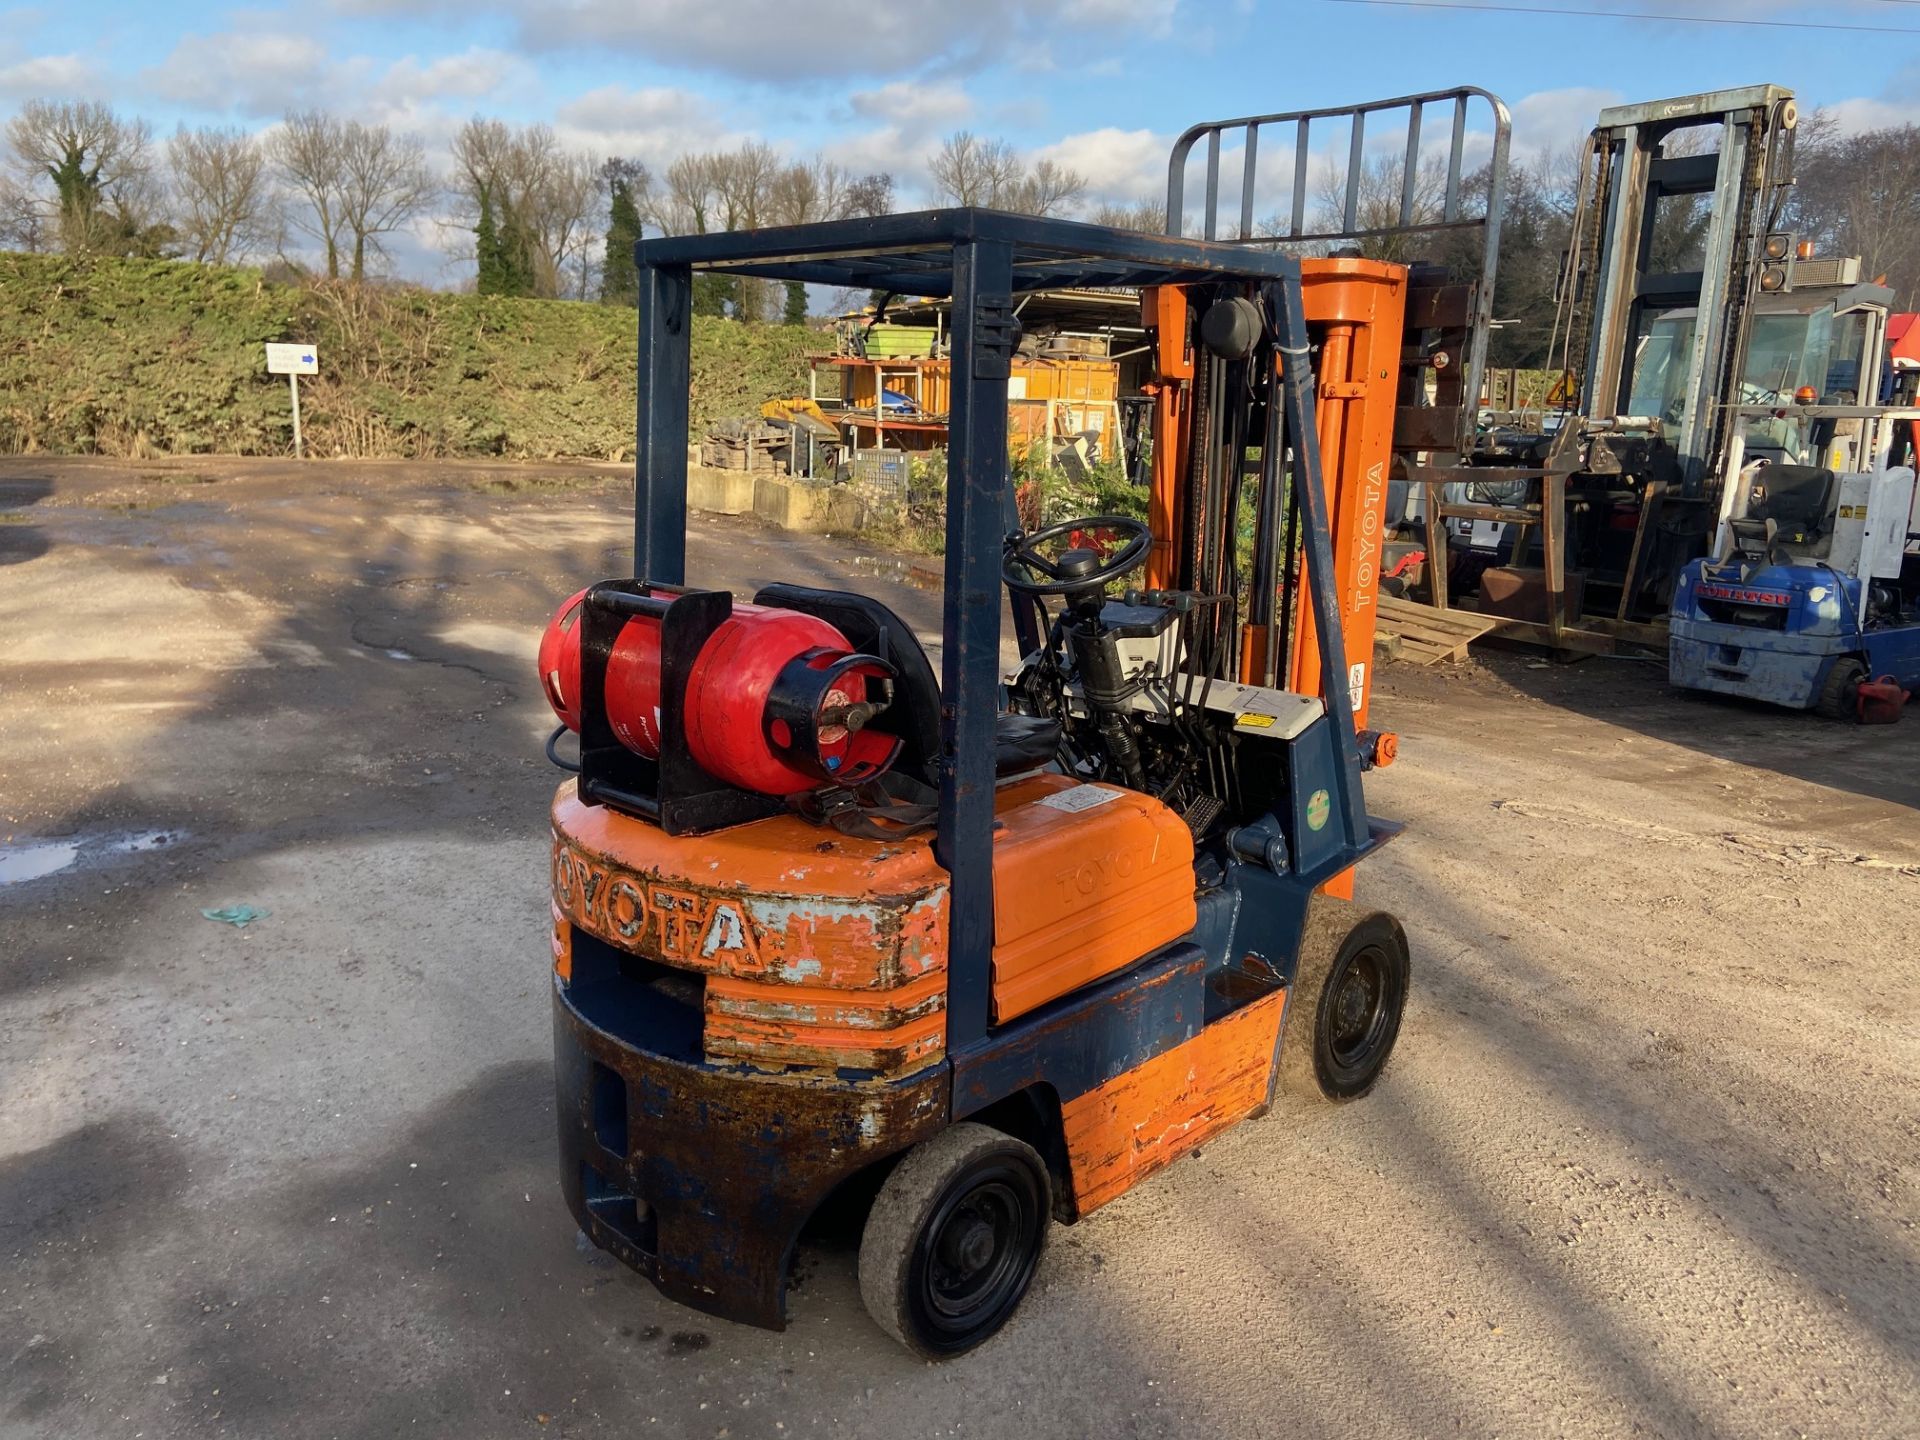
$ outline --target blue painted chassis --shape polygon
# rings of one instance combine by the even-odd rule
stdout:
[[[1703,558],[1687,564],[1677,584],[1669,620],[1669,680],[1675,686],[1744,697],[1789,708],[1810,709],[1817,702],[1836,662],[1857,657],[1873,678],[1890,674],[1906,688],[1920,687],[1920,624],[1862,629],[1857,622],[1862,580],[1818,563],[1768,565],[1742,573],[1736,563],[1720,566]],[[1784,619],[1781,629],[1714,619],[1699,588],[1704,582],[1787,597]]]

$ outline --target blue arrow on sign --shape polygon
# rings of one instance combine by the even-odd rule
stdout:
[[[315,363],[315,357],[311,354],[306,354],[301,357],[302,363],[307,364]]]

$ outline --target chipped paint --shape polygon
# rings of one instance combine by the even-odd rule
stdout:
[[[1075,1203],[1083,1215],[1123,1193],[1149,1173],[1267,1103],[1285,991],[1255,1001],[1184,1042],[1062,1106],[1062,1125],[1067,1144]]]
[[[816,832],[784,817],[693,840],[672,837],[653,827],[579,806],[565,789],[555,805],[552,888],[556,917],[610,944],[707,977],[703,1044],[707,1056],[764,1068],[855,1069],[890,1078],[919,1070],[943,1055],[947,887],[926,846],[837,844],[846,854],[799,867],[778,863],[807,840],[809,855],[824,855]],[[805,893],[813,887],[844,886],[838,894]],[[755,832],[764,826],[771,832],[757,845]],[[728,882],[708,878],[717,869]]]

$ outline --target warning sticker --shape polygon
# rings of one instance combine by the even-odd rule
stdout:
[[[1236,726],[1244,728],[1272,728],[1276,722],[1276,717],[1268,714],[1250,713],[1243,713],[1235,717]]]
[[[1122,792],[1090,784],[1081,784],[1043,797],[1036,803],[1067,813],[1080,813],[1106,804],[1119,798]]]

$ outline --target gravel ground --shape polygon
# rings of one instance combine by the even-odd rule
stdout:
[[[1386,666],[1374,718],[1402,735],[1401,763],[1370,780],[1371,807],[1409,828],[1361,877],[1360,899],[1400,914],[1414,943],[1415,995],[1393,1067],[1368,1101],[1245,1124],[1074,1228],[1060,1230],[1023,1314],[985,1350],[944,1368],[913,1363],[860,1310],[849,1226],[827,1226],[803,1255],[787,1333],[748,1331],[671,1306],[624,1268],[579,1245],[554,1183],[545,936],[545,716],[529,661],[551,605],[585,579],[622,570],[626,493],[611,472],[567,467],[0,460],[0,1300],[0,1436],[850,1436],[1911,1436],[1920,1433],[1920,988],[1912,955],[1920,880],[1920,718],[1873,731],[1671,694],[1657,665],[1608,658],[1561,666],[1515,650],[1442,672]],[[691,528],[692,575],[745,591],[776,577],[869,589],[930,629],[938,604],[890,557],[705,517]],[[247,903],[272,913],[242,930],[202,919],[201,908]]]

